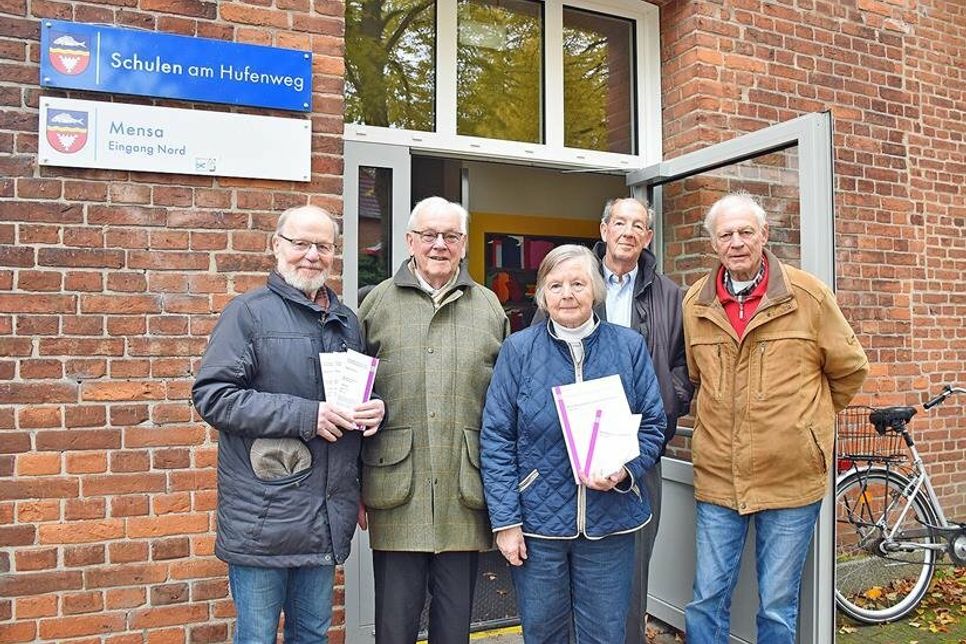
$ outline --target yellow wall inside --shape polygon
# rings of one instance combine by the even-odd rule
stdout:
[[[599,221],[595,219],[556,218],[498,214],[478,213],[473,212],[471,216],[467,252],[468,268],[473,280],[485,285],[485,233],[490,233],[584,237],[599,237]]]

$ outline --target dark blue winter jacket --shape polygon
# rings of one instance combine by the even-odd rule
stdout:
[[[631,412],[642,414],[639,438],[641,456],[624,465],[630,476],[615,489],[604,493],[575,484],[551,391],[552,387],[576,382],[575,364],[568,344],[552,335],[549,322],[514,333],[503,344],[487,394],[481,437],[481,462],[484,487],[492,528],[496,530],[520,525],[525,535],[552,538],[597,538],[638,529],[648,522],[651,513],[647,498],[640,488],[643,474],[654,465],[662,446],[666,419],[659,388],[644,339],[635,331],[603,321],[583,342],[582,381],[618,374],[621,378]]]

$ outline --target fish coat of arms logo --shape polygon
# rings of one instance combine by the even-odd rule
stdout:
[[[88,67],[91,55],[88,47],[89,37],[60,32],[51,34],[51,40],[48,49],[48,58],[55,69],[62,74],[73,76],[82,74]]]
[[[84,111],[67,110],[50,107],[47,112],[46,131],[46,138],[49,144],[57,151],[66,154],[72,154],[80,151],[86,144],[88,137],[88,113]]]

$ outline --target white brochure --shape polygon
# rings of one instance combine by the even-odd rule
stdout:
[[[320,353],[319,356],[327,402],[349,411],[370,399],[379,359],[351,350],[345,352],[327,353]]]

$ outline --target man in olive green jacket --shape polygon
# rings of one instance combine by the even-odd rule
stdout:
[[[460,205],[432,196],[415,205],[405,238],[412,257],[401,265],[395,276],[382,282],[367,295],[359,311],[370,354],[380,359],[374,388],[386,403],[387,413],[383,431],[367,441],[363,453],[363,499],[367,513],[374,567],[376,641],[380,644],[413,644],[416,640],[428,581],[432,596],[429,625],[429,640],[445,644],[468,641],[478,553],[493,546],[479,471],[479,436],[484,398],[501,344],[509,332],[509,323],[495,294],[471,280],[462,263],[465,252],[468,214]]]
[[[784,264],[764,248],[769,230],[763,208],[746,192],[720,198],[710,209],[704,223],[719,261],[709,274],[693,285],[684,299],[684,325],[689,375],[697,390],[695,427],[692,442],[696,505],[696,568],[692,599],[685,611],[688,644],[725,644],[729,641],[730,600],[737,578],[738,564],[750,523],[754,521],[760,605],[757,617],[757,641],[778,644],[795,643],[800,582],[811,536],[834,464],[834,418],[860,388],[869,369],[866,356],[828,288],[810,274]]]

